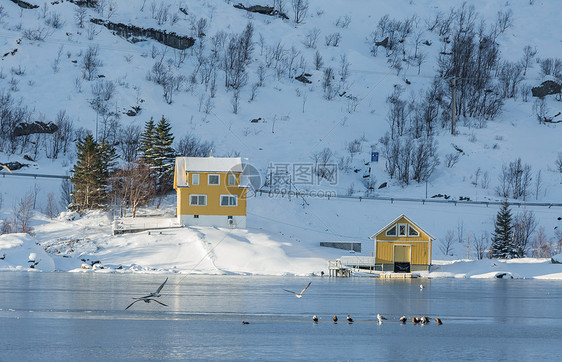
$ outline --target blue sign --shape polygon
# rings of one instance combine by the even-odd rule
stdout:
[[[371,162],[378,162],[379,154],[379,152],[371,152]]]

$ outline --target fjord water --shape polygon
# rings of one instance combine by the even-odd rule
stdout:
[[[340,278],[316,277],[283,277],[170,275],[159,299],[168,307],[140,302],[125,310],[132,297],[145,295],[156,290],[167,276],[159,274],[0,272],[0,360],[140,360],[183,359],[218,360],[452,360],[534,360],[556,358],[560,353],[562,283],[558,281],[445,279],[386,280],[366,277]],[[397,319],[403,314],[409,317],[426,315],[444,320],[440,327],[434,321],[427,325],[400,324]],[[282,289],[300,291],[311,280],[312,284],[300,300]],[[379,325],[376,321],[377,312],[387,317],[388,321]],[[349,314],[356,321],[349,325],[344,318]],[[315,313],[321,320],[314,324],[311,318]],[[336,325],[332,320],[333,314],[340,318]]]

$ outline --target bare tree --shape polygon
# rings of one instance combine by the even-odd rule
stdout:
[[[309,4],[308,0],[292,0],[291,4],[293,10],[295,23],[298,24],[302,23],[307,14],[308,8],[309,8]]]
[[[551,244],[547,237],[545,232],[544,227],[541,226],[533,239],[533,256],[540,258],[547,258],[551,256],[552,248]]]
[[[317,71],[321,69],[323,65],[323,59],[319,51],[318,50],[315,52],[314,61],[315,68]]]
[[[119,148],[121,152],[123,159],[127,162],[132,162],[136,159],[141,130],[139,126],[131,124],[121,130],[118,137],[119,141]]]
[[[482,260],[486,254],[486,250],[487,250],[489,246],[488,242],[489,238],[489,236],[487,232],[483,232],[480,236],[473,235],[473,248],[475,252],[476,256],[478,260]]]
[[[523,212],[516,215],[513,222],[513,243],[516,248],[516,252],[518,257],[524,257],[527,253],[530,245],[531,237],[535,231],[538,224],[534,212],[525,210]]]
[[[45,214],[51,219],[58,215],[59,211],[56,201],[56,197],[55,197],[54,193],[51,192],[47,194],[47,199],[45,207]]]
[[[531,47],[530,45],[526,45],[523,50],[523,56],[522,63],[524,68],[524,72],[523,75],[526,76],[527,69],[532,66],[532,61],[535,56],[536,56],[537,52],[536,46],[535,48]]]
[[[14,220],[13,225],[15,226],[16,232],[26,233],[30,234],[32,232],[32,228],[30,224],[31,218],[33,215],[33,192],[26,192],[22,198],[17,204],[13,210],[13,218]]]
[[[139,206],[147,205],[156,195],[156,184],[151,168],[140,160],[139,161],[127,164],[124,168],[116,171],[110,181],[112,192],[115,198],[119,203],[121,216],[123,216],[126,208],[130,207],[132,212],[132,218],[136,217],[136,211]]]
[[[439,247],[441,252],[445,255],[449,256],[453,255],[453,248],[455,236],[453,231],[449,229],[443,239],[440,240],[440,242]]]
[[[305,39],[303,43],[307,48],[316,48],[317,42],[320,35],[320,29],[317,27],[315,27],[309,31],[305,36]]]
[[[102,63],[98,56],[98,46],[89,46],[84,55],[82,59],[82,68],[83,78],[90,81],[93,80],[97,73],[98,68],[102,65]]]

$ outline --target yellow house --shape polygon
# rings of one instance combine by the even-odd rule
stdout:
[[[380,230],[380,231],[370,237],[375,242],[375,268],[380,267],[382,271],[407,272],[429,270],[432,262],[432,242],[434,238],[411,220],[402,214]]]
[[[210,157],[177,157],[175,164],[174,187],[177,193],[177,216],[180,223],[187,226],[197,226],[237,227],[246,228],[246,187],[241,185],[243,167],[241,157]]]

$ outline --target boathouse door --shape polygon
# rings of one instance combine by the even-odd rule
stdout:
[[[394,245],[394,254],[393,258],[394,262],[394,272],[399,273],[410,273],[411,255],[411,245]]]

